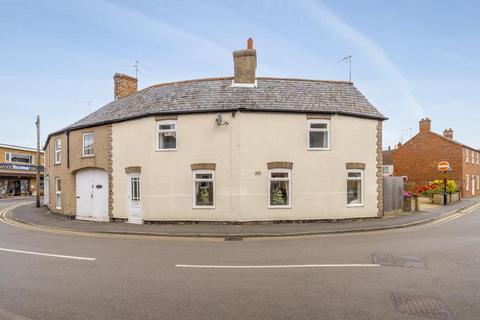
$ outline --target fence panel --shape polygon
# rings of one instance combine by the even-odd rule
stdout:
[[[403,209],[403,194],[404,184],[403,177],[387,176],[383,176],[383,187],[384,211],[385,213],[399,211]]]

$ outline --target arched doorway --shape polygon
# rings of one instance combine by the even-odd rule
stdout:
[[[76,172],[76,220],[109,221],[108,210],[108,174],[104,170],[98,169],[87,169]]]

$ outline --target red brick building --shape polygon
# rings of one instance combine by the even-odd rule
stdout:
[[[465,145],[457,141],[453,140],[453,129],[445,129],[442,135],[436,133],[431,131],[431,120],[426,118],[419,121],[419,133],[403,145],[399,144],[393,155],[394,176],[404,176],[408,177],[408,181],[412,181],[419,185],[424,185],[436,179],[443,179],[443,174],[437,170],[437,164],[441,161],[448,161],[452,169],[447,176],[449,180],[455,180],[458,188],[462,193],[462,197],[480,196],[480,150]]]

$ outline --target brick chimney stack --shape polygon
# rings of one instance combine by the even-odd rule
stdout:
[[[453,140],[453,131],[450,127],[449,129],[445,129],[443,132],[444,137],[448,138],[449,139]]]
[[[138,81],[136,78],[129,76],[125,74],[116,73],[113,78],[114,78],[114,98],[115,100],[132,94],[137,92],[137,87]]]
[[[424,118],[419,121],[419,128],[420,132],[427,132],[431,131],[431,120],[428,118]]]
[[[233,52],[234,68],[234,85],[254,86],[256,78],[256,66],[257,62],[256,55],[256,51],[253,47],[253,39],[249,38],[247,41],[247,49],[243,50],[238,50]]]

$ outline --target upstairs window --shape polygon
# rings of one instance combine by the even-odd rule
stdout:
[[[84,133],[83,136],[83,156],[86,157],[93,157],[94,155],[94,134],[92,133]]]
[[[285,169],[271,169],[269,172],[269,208],[291,208],[291,170]]]
[[[363,170],[347,170],[347,206],[351,207],[356,206],[363,206]]]
[[[56,139],[54,143],[54,163],[56,164],[60,164],[61,162],[61,139]]]
[[[14,153],[6,152],[5,157],[5,161],[8,162],[13,162],[29,164],[33,164],[35,161],[34,155],[33,157],[32,155],[18,154]]]
[[[213,171],[193,171],[193,196],[194,200],[193,207],[196,208],[215,208],[215,196],[214,175],[215,175]]]
[[[309,136],[308,149],[313,150],[326,150],[330,149],[330,120],[325,120],[320,119],[316,120],[308,120]]]
[[[176,150],[176,121],[166,120],[157,122],[157,150],[161,151],[162,150]]]

